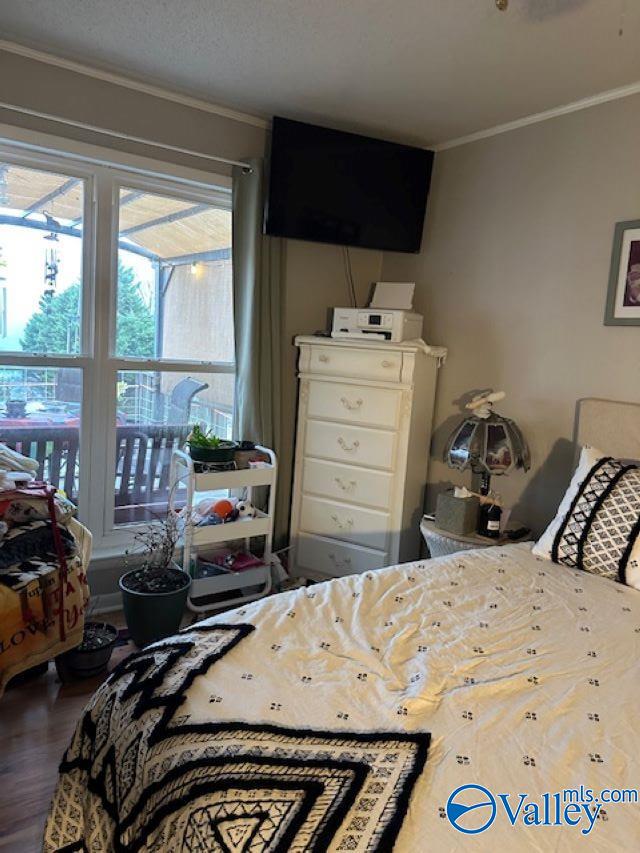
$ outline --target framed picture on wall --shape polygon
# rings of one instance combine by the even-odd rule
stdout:
[[[640,325],[640,220],[618,222],[615,227],[610,274],[604,324],[609,325]]]

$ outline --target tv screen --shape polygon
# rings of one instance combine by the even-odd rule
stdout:
[[[313,241],[391,251],[419,252],[434,152],[276,117],[273,121],[269,176],[264,229],[266,234]]]

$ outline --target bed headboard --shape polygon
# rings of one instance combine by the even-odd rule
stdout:
[[[578,452],[581,445],[590,444],[608,455],[624,459],[640,460],[640,403],[622,402],[591,398],[578,401],[576,420],[576,443]]]

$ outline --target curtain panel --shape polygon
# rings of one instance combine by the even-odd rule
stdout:
[[[264,196],[264,168],[262,159],[247,160],[247,167],[233,167],[233,277],[236,379],[233,435],[236,440],[249,440],[273,448],[278,455],[281,447],[281,345],[283,306],[283,240],[262,235]],[[276,520],[276,531],[286,529],[286,511],[278,500],[279,511]]]

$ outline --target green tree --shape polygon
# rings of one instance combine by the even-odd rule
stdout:
[[[153,357],[155,353],[155,316],[145,303],[140,293],[140,282],[136,281],[133,269],[125,266],[119,261],[118,269],[117,330],[117,343],[116,350],[118,355],[124,357]]]
[[[60,293],[50,296],[43,294],[40,299],[38,309],[26,323],[23,337],[20,342],[23,350],[29,352],[66,353],[77,353],[79,348],[80,303],[80,284],[76,283]],[[117,335],[117,354],[124,357],[153,357],[155,348],[155,322],[153,314],[140,294],[140,282],[136,280],[133,269],[118,263]]]
[[[51,296],[45,295],[41,296],[38,309],[26,323],[23,337],[20,342],[23,350],[30,352],[63,353],[77,353],[79,348],[79,311],[80,285],[76,282],[63,292]]]

